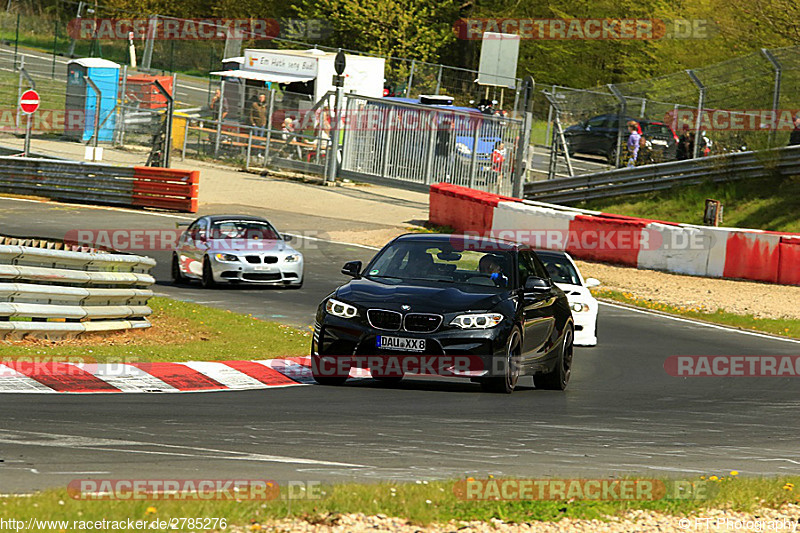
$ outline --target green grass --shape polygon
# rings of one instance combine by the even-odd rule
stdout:
[[[98,362],[175,361],[199,360],[203,361],[267,359],[277,357],[307,355],[310,349],[310,332],[272,322],[260,320],[251,316],[161,297],[153,297],[149,304],[153,310],[151,321],[154,326],[146,330],[135,330],[117,334],[54,342],[29,340],[0,343],[0,359],[48,357],[55,358],[88,358]]]
[[[543,120],[534,120],[531,128],[530,145],[545,145],[547,142],[547,121]]]
[[[746,180],[715,184],[709,183],[650,193],[581,202],[577,207],[630,216],[686,223],[702,224],[705,198],[720,200],[724,207],[723,225],[727,227],[737,227],[790,232],[800,232],[800,176],[787,178],[774,178],[755,180]]]
[[[744,315],[727,312],[723,310],[710,311],[701,306],[678,306],[654,301],[637,297],[628,292],[623,292],[602,288],[591,289],[593,295],[598,298],[611,300],[639,307],[676,315],[705,321],[737,328],[762,332],[787,337],[800,339],[800,320],[788,319],[775,319],[757,318],[752,315]]]
[[[215,517],[224,518],[228,523],[249,526],[251,530],[262,529],[255,525],[268,520],[290,516],[302,518],[314,523],[334,523],[338,514],[363,512],[369,515],[382,514],[406,519],[418,524],[445,523],[451,520],[488,520],[496,518],[509,522],[556,521],[566,517],[603,520],[633,509],[653,510],[675,515],[688,514],[710,508],[729,507],[738,511],[752,511],[760,506],[775,507],[798,501],[798,493],[794,486],[800,484],[800,477],[774,478],[744,478],[720,476],[719,480],[711,481],[694,478],[693,483],[711,486],[709,499],[667,499],[647,501],[464,501],[455,496],[453,481],[404,483],[346,484],[318,487],[319,497],[315,499],[301,499],[285,498],[284,486],[278,499],[266,501],[143,501],[97,501],[72,499],[65,489],[49,490],[26,497],[0,496],[0,519],[34,517],[46,520],[147,520],[192,517],[200,518]]]

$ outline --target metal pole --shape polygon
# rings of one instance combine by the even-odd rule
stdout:
[[[25,70],[24,63],[25,59],[22,55],[19,71],[18,87],[17,102],[21,99],[22,91],[23,78]],[[15,121],[15,128],[18,129],[20,128],[20,110],[18,109],[16,114]],[[16,68],[16,59],[13,67]]]
[[[483,115],[475,121],[475,130],[473,135],[473,139],[469,171],[469,188],[475,189],[475,182],[477,166],[477,155],[478,145],[480,138],[480,132],[483,122]]]
[[[216,135],[214,151],[214,158],[218,157],[219,153],[222,123],[223,117],[222,118],[225,99],[225,82],[224,77],[220,84],[220,99],[218,103],[217,118]]]
[[[440,64],[439,67],[437,78],[437,82],[435,94],[438,95],[440,94],[441,81],[442,75],[443,65]]]
[[[264,151],[264,168],[266,168],[270,150],[272,126],[272,117],[274,112],[275,88],[271,86],[269,104],[267,115],[267,121],[265,135],[266,137]]]
[[[609,89],[618,100],[620,104],[620,108],[618,118],[618,131],[616,152],[615,165],[616,169],[620,167],[620,161],[623,142],[624,123],[627,115],[627,101],[620,91],[616,88],[614,84],[607,84]]]
[[[337,86],[336,88],[334,104],[335,108],[335,120],[332,126],[330,144],[327,155],[328,159],[328,170],[326,182],[333,183],[336,181],[338,149],[339,145],[339,135],[341,119],[341,111],[343,100],[343,87]]]
[[[545,142],[545,146],[552,146],[552,142],[551,134],[552,130],[553,110],[553,106],[552,103],[548,112],[548,116],[546,129]],[[556,92],[556,87],[557,86],[553,85],[551,91],[553,98],[555,98]]]
[[[410,70],[409,76],[406,89],[406,97],[410,97],[413,80],[415,69],[416,61],[412,59],[412,64]]]
[[[16,23],[15,39],[14,50],[14,65],[16,69],[18,53],[19,34],[20,18],[20,13],[17,14]]]
[[[80,22],[81,17],[82,19],[82,14],[83,8],[85,4],[83,1],[79,1],[76,17],[78,25],[79,28]],[[76,38],[71,39],[69,50],[67,54],[69,58],[73,58],[76,44]]]
[[[639,117],[644,118],[645,116],[645,112],[647,100],[644,98],[642,98],[640,113]]]
[[[96,156],[99,134],[99,124],[100,112],[102,93],[94,82],[87,76],[83,76],[84,79],[88,86],[94,91],[96,98],[94,117],[93,147],[92,161],[96,161]]]
[[[524,110],[522,129],[516,149],[516,154],[512,178],[512,196],[518,198],[523,197],[523,182],[525,181],[527,170],[524,166],[528,147],[530,142],[530,129],[532,124],[535,81],[532,76],[526,76],[522,83],[521,91]]]
[[[56,18],[55,25],[54,37],[53,42],[53,54],[51,72],[51,79],[55,79],[56,60],[57,52],[57,42],[59,27],[59,20],[60,19]]]
[[[147,30],[145,48],[141,64],[141,70],[150,72],[155,37],[158,23],[158,15],[152,15],[148,21],[148,28]]]
[[[26,129],[26,133],[24,143],[24,156],[29,158],[30,154],[30,147],[32,124],[32,118],[31,113],[27,115]],[[35,82],[28,74],[23,66],[20,70],[20,74],[26,78],[29,84],[31,90],[35,90],[36,86]]]
[[[691,69],[687,69],[686,72],[698,89],[699,89],[697,115],[696,119],[695,134],[693,153],[693,158],[697,158],[699,153],[700,138],[700,134],[702,122],[702,112],[704,107],[706,87]]]
[[[773,95],[773,103],[772,107],[773,111],[773,123],[770,129],[768,141],[769,148],[773,145],[775,133],[777,128],[778,113],[780,94],[781,88],[782,66],[775,56],[767,48],[762,48],[762,52],[767,59],[772,65],[775,71],[775,77]]]
[[[164,151],[162,159],[163,166],[166,168],[170,167],[171,140],[173,115],[174,111],[174,97],[166,89],[157,78],[154,82],[156,88],[167,100],[167,109],[165,119],[165,130]]]

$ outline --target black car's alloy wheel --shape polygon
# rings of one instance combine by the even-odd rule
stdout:
[[[573,357],[574,348],[573,343],[573,331],[572,327],[568,327],[565,332],[563,344],[557,361],[555,367],[551,372],[540,374],[534,376],[534,383],[536,388],[550,390],[565,390],[571,376],[571,368]]]
[[[520,373],[521,336],[518,329],[514,328],[509,336],[507,344],[506,355],[504,362],[504,375],[495,377],[487,378],[481,382],[482,387],[489,392],[493,392],[510,394],[516,386]]]

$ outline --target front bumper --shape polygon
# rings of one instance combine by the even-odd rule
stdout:
[[[287,262],[280,256],[278,262],[271,264],[251,264],[242,259],[235,261],[221,261],[214,257],[209,257],[214,280],[219,283],[232,282],[241,282],[245,283],[287,285],[300,284],[303,279],[303,259],[293,262]]]
[[[326,365],[330,369],[334,363],[338,371],[345,375],[348,368],[372,368],[378,366],[383,370],[404,373],[443,375],[474,378],[500,374],[506,359],[506,344],[511,327],[510,321],[506,320],[497,327],[488,329],[465,329],[443,326],[431,333],[380,330],[356,319],[345,319],[326,314],[322,321],[315,324],[311,351],[313,363]],[[382,349],[378,347],[377,336],[385,336],[418,339],[425,339],[425,350],[419,352]]]

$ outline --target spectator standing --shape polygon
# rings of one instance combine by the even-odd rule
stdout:
[[[216,121],[217,120],[224,121],[228,114],[228,104],[227,99],[223,98],[219,89],[217,89],[211,102],[210,107],[212,114],[212,119]],[[219,114],[221,109],[221,115]]]
[[[685,160],[693,157],[693,137],[688,124],[684,124],[682,128],[682,133],[678,140],[678,143],[676,149],[676,160]]]
[[[249,122],[254,129],[254,135],[264,137],[267,120],[267,113],[266,94],[261,93],[252,104],[250,109]]]
[[[629,137],[627,142],[628,156],[629,157],[627,166],[635,166],[640,145],[640,141],[641,137],[638,124],[634,121],[629,121],[628,123]]]
[[[638,153],[636,159],[636,166],[639,166],[651,164],[654,162],[653,157],[653,153],[650,144],[644,136],[640,136]]]
[[[499,141],[496,145],[491,157],[491,165],[492,171],[495,177],[495,182],[498,188],[501,186],[503,175],[503,167],[506,157],[505,145],[503,141]]]
[[[794,128],[791,132],[788,145],[792,146],[793,145],[800,145],[800,115],[794,120]]]

